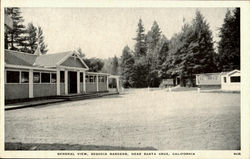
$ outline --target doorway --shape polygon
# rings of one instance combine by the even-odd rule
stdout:
[[[77,93],[77,72],[69,71],[68,74],[69,80],[68,81],[68,85],[69,93]]]

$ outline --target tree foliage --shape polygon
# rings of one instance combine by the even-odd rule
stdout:
[[[41,54],[46,54],[48,50],[46,45],[44,41],[44,37],[43,32],[41,27],[36,28],[33,24],[34,23],[28,23],[27,27],[26,28],[24,24],[23,26],[24,19],[21,14],[21,9],[17,7],[13,7],[11,8],[6,8],[6,14],[8,14],[11,18],[13,22],[13,29],[9,30],[5,32],[5,49],[20,51],[33,54],[37,48],[37,47],[39,43]]]
[[[10,30],[5,36],[5,49],[16,50],[16,51],[20,50],[20,47],[22,47],[25,40],[25,38],[21,35],[25,33],[25,26],[23,25],[24,19],[21,15],[21,11],[20,8],[16,7],[11,7],[13,8],[6,8],[6,13],[10,16],[13,21],[13,29]]]
[[[115,55],[112,59],[111,66],[112,66],[111,69],[111,74],[116,75],[118,75],[118,71],[119,63],[118,59]]]
[[[49,46],[45,43],[45,42],[42,28],[39,26],[38,29],[38,43],[40,47],[40,50],[42,54],[46,54],[48,51],[47,47]]]
[[[240,69],[240,8],[237,8],[232,11],[228,10],[224,19],[224,22],[221,28],[220,27],[220,32],[219,37],[222,39],[220,39],[218,48],[219,54],[219,60],[220,64],[219,67],[221,71],[229,71],[235,69]]]
[[[37,29],[33,24],[34,23],[29,23],[27,27],[25,39],[25,42],[24,42],[22,51],[25,52],[33,54],[36,51],[38,42]]]
[[[142,21],[140,18],[138,24],[137,34],[136,38],[133,39],[136,41],[136,42],[134,50],[134,54],[136,58],[138,58],[142,56],[145,56],[146,54],[146,49],[147,51],[145,40],[145,35],[144,31],[145,31],[144,27],[142,23]]]
[[[86,63],[89,68],[89,71],[92,72],[97,72],[101,71],[104,65],[104,63],[101,59],[97,58],[88,58],[90,59],[84,58],[86,59],[83,59],[85,63]]]
[[[132,87],[134,85],[132,77],[133,71],[134,59],[131,49],[127,46],[125,46],[122,52],[121,61],[121,76],[123,87],[128,88],[128,87]]]

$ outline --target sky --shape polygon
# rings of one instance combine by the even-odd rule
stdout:
[[[219,40],[218,36],[219,30],[223,23],[227,8],[221,8],[217,7],[217,8],[21,8],[22,14],[24,18],[24,24],[31,22],[36,26],[41,26],[44,33],[45,41],[48,45],[48,54],[76,50],[81,47],[87,58],[91,57],[106,58],[116,56],[121,56],[123,48],[127,45],[132,49],[134,48],[135,41],[132,39],[136,37],[137,24],[140,18],[141,18],[145,28],[145,34],[150,30],[155,19],[158,23],[163,34],[169,39],[176,33],[180,31],[183,24],[183,18],[187,22],[191,22],[195,15],[195,11],[199,9],[209,24],[215,43]]]

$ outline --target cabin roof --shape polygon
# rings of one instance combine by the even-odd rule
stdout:
[[[75,53],[74,51],[70,51],[58,53],[42,55],[36,55],[22,52],[10,50],[5,50],[5,63],[7,64],[23,66],[28,66],[47,67],[55,67],[63,62],[69,58],[67,57],[69,57]],[[82,59],[80,59],[84,66],[88,69],[88,67],[84,62]],[[75,57],[80,58],[78,55]]]

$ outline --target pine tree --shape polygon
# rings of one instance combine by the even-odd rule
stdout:
[[[137,33],[137,37],[133,39],[137,41],[136,42],[134,52],[136,58],[138,58],[142,56],[145,56],[146,54],[146,49],[147,51],[146,46],[145,39],[145,35],[144,31],[145,31],[144,27],[142,23],[142,21],[143,20],[139,19]]]
[[[43,31],[41,27],[39,25],[38,30],[38,43],[40,47],[40,50],[42,54],[46,54],[48,51],[47,47],[49,46],[46,44],[45,45],[44,38]]]
[[[134,86],[134,82],[132,77],[133,71],[134,60],[133,56],[131,52],[132,52],[128,46],[125,46],[122,52],[121,61],[121,75],[123,88],[124,87],[126,88]]]
[[[157,87],[159,84],[159,79],[160,81],[158,74],[159,70],[158,69],[158,59],[160,50],[163,44],[161,42],[161,31],[159,26],[157,22],[155,20],[149,32],[148,32],[146,37],[147,51],[148,69],[149,69],[148,76],[148,80],[149,86]]]
[[[118,59],[115,55],[112,60],[112,64],[111,62],[112,66],[112,71],[111,69],[112,73],[110,74],[117,75],[118,75],[118,68],[119,66]]]
[[[187,67],[188,71],[190,77],[194,75],[195,74],[202,73],[215,72],[216,70],[214,60],[215,52],[213,46],[213,42],[212,33],[209,28],[209,25],[204,18],[200,11],[196,11],[196,16],[192,23],[193,35],[192,33],[190,37],[188,37],[187,42],[190,43],[187,52],[188,50],[188,63],[189,61],[188,68]]]
[[[168,64],[170,62],[169,59],[170,58],[169,55],[169,42],[164,35],[159,43],[160,47],[161,45],[157,58],[157,62],[158,76],[161,80],[162,79],[170,77],[167,75],[167,71],[169,67]]]
[[[136,87],[146,87],[147,85],[147,76],[149,72],[148,71],[148,61],[146,57],[147,47],[145,41],[145,36],[144,32],[145,30],[141,19],[139,19],[137,33],[137,37],[133,39],[137,41],[136,42],[134,50],[134,55],[135,61],[133,67],[133,72],[131,76],[131,81],[133,81],[133,86]]]
[[[172,62],[171,74],[174,76],[179,76],[180,78],[181,85],[185,85],[186,81],[188,85],[193,86],[195,82],[194,77],[195,74],[202,73],[215,72],[216,68],[215,67],[215,61],[214,63],[215,54],[213,46],[212,34],[206,21],[202,15],[198,10],[196,16],[193,20],[191,25],[187,24],[184,25],[181,32],[177,37],[176,42],[177,45],[172,49],[171,54],[173,55]]]
[[[21,17],[21,12],[20,8],[16,7],[11,7],[13,8],[7,8],[6,10],[7,14],[9,14],[13,21],[13,29],[8,32],[5,37],[6,37],[5,42],[6,43],[5,46],[6,49],[15,50],[20,50],[20,46],[22,46],[22,45],[25,40],[26,39],[22,36],[25,32],[25,26],[22,24],[24,20],[22,16]]]
[[[37,46],[38,43],[36,42],[38,41],[37,34],[37,28],[32,24],[34,23],[29,23],[27,27],[25,39],[26,39],[24,44],[23,42],[21,47],[24,47],[21,49],[25,52],[33,54],[36,50]]]
[[[240,8],[235,8],[232,13],[230,10],[228,10],[224,19],[224,23],[220,29],[220,33],[219,35],[221,39],[220,39],[218,48],[220,65],[220,70],[223,71],[230,71],[234,69],[240,69]]]

